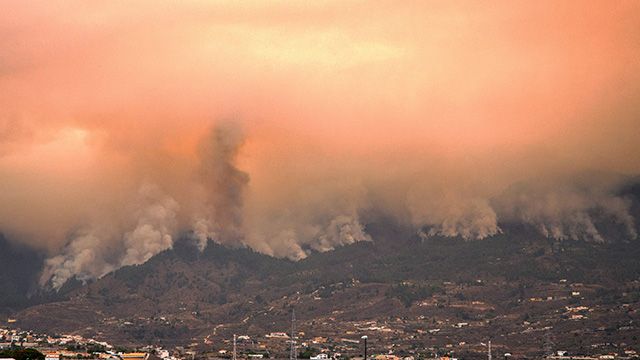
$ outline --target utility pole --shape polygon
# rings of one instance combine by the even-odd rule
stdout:
[[[236,341],[237,337],[235,333],[233,336],[233,360],[236,360]]]
[[[364,360],[367,360],[367,342],[368,336],[366,335],[364,335],[360,338],[364,340]]]
[[[292,309],[292,320],[291,329],[290,350],[290,360],[297,360],[296,342],[295,327],[295,309]]]
[[[491,340],[489,340],[488,343],[488,360],[492,360],[491,344]]]

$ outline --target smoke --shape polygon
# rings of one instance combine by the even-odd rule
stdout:
[[[98,218],[90,225],[71,236],[68,244],[64,246],[60,254],[46,259],[43,273],[40,281],[42,285],[48,284],[55,289],[59,289],[70,279],[75,278],[81,281],[98,278],[122,266],[141,264],[160,252],[171,248],[177,228],[176,215],[179,206],[176,201],[163,193],[156,185],[145,183],[139,189],[133,209],[120,209],[125,211],[129,210],[127,218],[134,219],[133,228],[122,235],[116,229],[127,225],[100,223]]]
[[[61,288],[69,279],[75,278],[81,281],[97,278],[117,268],[108,262],[108,258],[105,253],[106,251],[104,247],[108,239],[101,237],[103,232],[97,232],[90,229],[81,231],[81,233],[73,237],[69,244],[62,249],[61,254],[48,258],[45,262],[45,266],[40,281],[41,285],[50,284],[52,288],[57,289]]]
[[[483,239],[502,232],[498,224],[498,216],[490,205],[487,199],[477,198],[461,198],[455,193],[446,193],[436,198],[424,196],[411,196],[408,200],[412,222],[418,227],[425,229],[420,232],[421,236],[461,237],[466,240]]]
[[[248,235],[247,242],[255,249],[272,256],[285,257],[294,260],[300,260],[306,258],[312,251],[323,252],[332,250],[337,247],[351,244],[362,241],[373,241],[370,235],[366,233],[364,226],[360,223],[357,215],[340,215],[327,222],[312,223],[300,221],[297,225],[292,223],[288,225],[258,227],[253,229]]]
[[[309,245],[314,251],[325,252],[335,249],[335,247],[347,245],[362,241],[372,241],[372,238],[366,233],[364,228],[360,223],[357,217],[353,218],[349,216],[342,215],[332,219],[326,228],[320,234],[316,236],[314,241]]]
[[[172,246],[178,234],[190,233],[201,250],[211,240],[234,246],[247,246],[273,256],[303,259],[311,253],[363,241],[376,241],[367,230],[367,213],[384,213],[413,228],[422,235],[481,240],[507,231],[509,222],[525,223],[549,238],[600,241],[638,238],[631,200],[617,193],[619,182],[606,180],[608,174],[640,174],[640,100],[639,2],[596,3],[586,7],[578,3],[506,2],[487,8],[467,4],[323,2],[312,5],[285,2],[252,4],[153,1],[94,3],[79,1],[35,4],[9,0],[0,17],[0,92],[0,230],[9,238],[49,253],[41,283],[58,288],[71,278],[89,280],[125,265],[139,264]],[[586,182],[577,175],[595,169]]]
[[[197,216],[193,223],[194,233],[198,241],[198,247],[202,250],[206,245],[208,237],[222,243],[238,243],[242,241],[243,225],[243,197],[249,182],[249,175],[237,168],[236,164],[238,153],[244,141],[244,136],[239,123],[227,121],[215,126],[209,135],[200,145],[200,166],[199,171],[200,185],[202,186],[204,203],[202,209],[202,213]]]
[[[296,260],[305,259],[312,251],[325,252],[337,247],[361,241],[373,241],[360,220],[360,213],[370,207],[367,186],[355,179],[348,180],[334,175],[327,177],[328,172],[318,163],[313,163],[308,166],[289,167],[278,176],[279,186],[268,194],[257,190],[248,192],[248,205],[245,209],[245,243],[261,252],[275,256],[282,256]],[[318,171],[324,176],[317,177],[314,173]],[[338,170],[334,174],[344,173]]]
[[[597,242],[603,242],[607,240],[602,230],[597,227],[610,227],[612,223],[620,226],[629,239],[637,239],[635,220],[630,213],[631,200],[615,194],[620,185],[610,181],[601,184],[602,177],[591,173],[592,178],[588,181],[581,179],[574,179],[570,182],[565,181],[560,183],[547,184],[543,181],[535,184],[517,184],[507,191],[495,202],[501,217],[505,221],[513,221],[528,224],[539,230],[544,236],[558,240],[583,240]]]
[[[139,201],[138,208],[133,215],[138,221],[136,227],[133,231],[127,232],[124,236],[124,246],[126,250],[124,257],[121,262],[121,266],[140,264],[144,263],[154,255],[164,250],[172,248],[173,242],[173,237],[176,232],[177,228],[176,214],[179,208],[178,203],[170,197],[163,195],[158,187],[148,184],[144,184],[139,191]]]

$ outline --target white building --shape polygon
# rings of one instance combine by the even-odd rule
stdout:
[[[45,360],[59,360],[60,358],[60,354],[58,353],[46,353],[45,356]]]
[[[321,353],[315,356],[311,356],[310,359],[311,360],[328,360],[329,358],[329,356],[325,353]]]

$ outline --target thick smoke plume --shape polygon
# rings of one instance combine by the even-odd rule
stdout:
[[[174,245],[177,238],[191,236],[201,250],[210,240],[234,246],[247,246],[269,255],[299,259],[355,242],[376,240],[368,229],[369,214],[385,214],[416,230],[423,237],[457,237],[473,242],[508,232],[512,223],[524,224],[543,236],[559,240],[630,241],[638,237],[637,204],[619,189],[623,183],[640,172],[640,44],[640,2],[502,2],[486,8],[473,3],[389,2],[258,2],[252,3],[184,1],[90,2],[77,0],[38,3],[8,0],[0,13],[0,166],[0,230],[8,238],[49,253],[41,283],[58,289],[69,279],[89,280],[125,265],[139,264]]]
[[[179,208],[176,201],[163,193],[156,185],[144,184],[140,187],[133,209],[122,209],[131,211],[125,216],[135,221],[131,224],[131,229],[122,234],[112,228],[125,228],[127,224],[100,224],[97,219],[92,224],[72,235],[68,244],[64,246],[60,254],[47,259],[41,280],[42,285],[48,283],[54,288],[58,289],[67,281],[72,278],[84,281],[102,276],[107,273],[122,266],[141,264],[160,252],[171,248],[177,228],[176,214]]]
[[[41,284],[44,285],[48,283],[55,289],[61,288],[69,279],[74,278],[83,281],[99,277],[117,268],[109,262],[104,247],[109,239],[103,237],[103,232],[97,233],[89,229],[83,230],[77,235],[73,236],[69,244],[64,247],[60,254],[46,260],[45,267],[41,279]]]
[[[215,127],[207,138],[200,145],[200,172],[199,176],[203,190],[204,203],[201,216],[196,218],[194,224],[194,232],[198,240],[198,246],[202,249],[206,246],[207,240],[211,238],[219,242],[238,243],[242,241],[243,211],[243,197],[249,182],[249,174],[237,168],[236,164],[238,153],[244,141],[244,135],[239,124],[232,122],[226,122]]]
[[[573,181],[547,184],[543,181],[536,184],[517,184],[507,191],[495,202],[502,220],[528,224],[539,230],[544,236],[558,240],[583,240],[597,242],[603,242],[607,240],[603,232],[598,226],[620,226],[627,239],[637,239],[636,219],[630,214],[631,199],[616,194],[615,189],[620,186],[613,183],[602,184],[597,182],[603,177],[591,174],[593,178],[587,182],[581,179],[574,179]]]
[[[132,216],[138,220],[135,229],[124,234],[124,247],[126,251],[121,262],[121,266],[140,264],[145,262],[154,255],[164,250],[171,248],[173,243],[173,238],[177,228],[176,214],[179,209],[178,203],[172,198],[162,194],[158,188],[147,184],[140,189],[140,203]]]
[[[483,239],[501,233],[497,215],[487,199],[477,198],[459,198],[455,195],[447,194],[438,199],[431,199],[423,197],[409,199],[413,223],[427,230],[420,232],[421,236],[432,236],[461,237],[466,240],[477,239]]]

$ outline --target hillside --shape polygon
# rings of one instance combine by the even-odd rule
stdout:
[[[0,289],[2,289],[2,296],[0,296],[0,314],[5,311],[22,307],[42,301],[42,299],[34,295],[38,292],[37,283],[38,277],[42,269],[44,256],[40,253],[22,245],[15,244],[6,239],[2,233],[0,233]]]
[[[1,254],[14,269],[2,278],[10,296],[2,297],[6,304],[19,304],[25,309],[11,308],[7,312],[18,320],[17,327],[56,332],[72,332],[129,345],[156,343],[168,345],[202,344],[203,339],[227,340],[233,333],[247,333],[253,336],[287,329],[291,310],[296,308],[301,329],[331,337],[361,329],[361,322],[372,321],[401,329],[394,336],[380,341],[408,342],[413,346],[442,345],[457,339],[480,341],[485,337],[506,336],[502,345],[535,352],[551,335],[556,343],[575,348],[590,342],[626,339],[632,343],[640,334],[635,324],[640,319],[640,247],[637,242],[620,235],[618,224],[602,223],[597,226],[610,240],[604,243],[548,239],[531,227],[523,224],[501,224],[502,234],[478,241],[441,237],[420,238],[415,229],[382,216],[371,215],[365,229],[375,241],[356,243],[323,253],[316,252],[298,262],[270,257],[245,248],[230,248],[211,241],[202,253],[188,240],[183,240],[141,265],[124,267],[91,283],[70,282],[58,292],[27,297],[28,289],[17,289],[9,279],[24,279],[23,284],[33,284],[41,258],[33,254],[12,251]],[[639,218],[638,185],[631,185],[621,191],[632,201],[631,214]],[[474,326],[421,336],[429,328],[451,327],[460,321]],[[577,305],[581,313],[572,313]],[[398,334],[415,334],[405,338]],[[26,258],[31,255],[33,267]]]
[[[211,242],[202,254],[185,241],[139,266],[125,267],[95,282],[68,292],[68,300],[34,306],[16,314],[21,327],[60,332],[75,332],[128,344],[160,343],[173,345],[190,343],[213,335],[224,338],[233,333],[262,334],[287,328],[291,307],[297,308],[302,327],[311,325],[317,332],[325,333],[338,328],[317,325],[339,314],[339,320],[345,324],[368,320],[382,321],[399,317],[439,319],[454,321],[513,319],[549,316],[548,308],[537,309],[522,305],[530,297],[554,294],[559,301],[553,309],[573,303],[568,285],[558,285],[563,281],[585,287],[592,303],[617,303],[624,299],[638,305],[640,270],[640,247],[631,242],[600,244],[550,241],[521,228],[508,229],[502,235],[482,241],[466,242],[459,239],[433,238],[423,241],[409,230],[386,220],[367,227],[377,241],[355,244],[324,253],[316,253],[300,262],[272,258],[246,249],[230,249]],[[495,330],[485,329],[475,335],[481,338]],[[479,310],[470,305],[471,299],[484,305]],[[431,308],[419,305],[430,302],[441,305]],[[606,321],[612,321],[614,316],[609,314]]]

